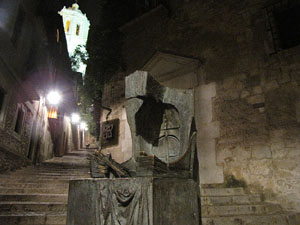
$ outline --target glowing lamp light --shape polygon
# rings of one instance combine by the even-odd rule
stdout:
[[[80,119],[80,118],[79,114],[75,113],[74,112],[71,116],[71,119],[72,123],[76,124],[79,123]]]
[[[80,129],[83,130],[87,130],[87,126],[86,122],[81,122],[80,125]]]
[[[60,104],[59,103],[61,100],[61,96],[59,92],[55,91],[51,91],[47,96],[47,101],[48,99],[49,104],[54,105]]]

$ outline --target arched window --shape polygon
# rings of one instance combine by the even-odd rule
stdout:
[[[79,36],[80,30],[80,25],[77,24],[76,29],[76,35]]]
[[[70,21],[69,19],[66,23],[65,31],[68,32],[69,32],[70,26]]]

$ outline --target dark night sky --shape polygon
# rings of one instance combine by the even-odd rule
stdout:
[[[98,0],[78,0],[79,8],[82,12],[87,14],[87,16],[90,20],[94,20],[92,19],[95,18],[95,13],[93,9],[93,5],[95,1],[100,1]],[[73,6],[71,5],[77,1],[73,0],[45,0],[47,1],[51,1],[52,3],[53,10],[58,11],[60,11],[63,7],[64,6],[69,7]]]

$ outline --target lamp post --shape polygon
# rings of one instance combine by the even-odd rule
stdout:
[[[80,115],[77,113],[73,113],[71,116],[71,120],[73,124],[78,124],[80,121]]]
[[[50,91],[47,96],[47,99],[50,105],[58,105],[60,102],[62,98],[61,94],[57,91],[55,89],[54,91]]]
[[[60,102],[62,98],[61,94],[58,91],[54,90],[55,91],[50,91],[47,96],[48,105],[50,105],[46,108],[48,108],[48,118],[53,119],[57,119],[58,115],[58,111],[57,106]]]

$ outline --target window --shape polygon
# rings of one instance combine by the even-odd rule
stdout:
[[[76,28],[76,35],[79,36],[80,30],[80,25],[77,25]]]
[[[21,134],[23,126],[23,125],[25,114],[24,109],[23,111],[22,107],[18,107],[17,116],[16,122],[15,125],[15,129],[14,129],[16,133]]]
[[[284,0],[280,0],[265,7],[265,13],[267,21],[266,25],[269,38],[270,42],[273,46],[269,54],[274,54],[283,50],[294,47],[300,44],[300,22],[299,24],[300,16],[300,5],[295,1]]]
[[[0,113],[2,110],[4,105],[5,93],[0,87]]]
[[[287,49],[296,46],[300,44],[300,22],[299,24],[300,18],[300,5],[297,5],[279,12],[274,15],[275,19],[278,29],[279,37],[282,49]]]
[[[65,32],[69,32],[70,26],[70,21],[69,19],[66,23]]]
[[[19,38],[21,34],[22,28],[25,18],[25,12],[22,7],[20,7],[18,13],[15,24],[12,36],[11,38],[11,42],[15,45],[16,45]]]

